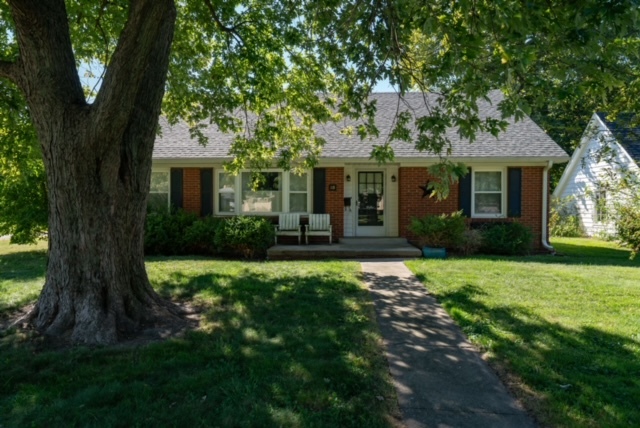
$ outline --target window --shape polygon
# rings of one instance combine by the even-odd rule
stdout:
[[[254,176],[248,170],[235,176],[222,172],[217,172],[216,197],[216,214],[262,214],[287,212],[308,213],[311,205],[310,182],[311,175],[306,173],[299,175],[285,171],[266,170],[261,172]],[[257,186],[253,186],[253,177],[257,180]]]
[[[242,185],[242,202],[241,211],[244,213],[261,213],[282,212],[282,172],[262,172],[255,175],[256,183],[255,188],[252,179],[252,173],[244,171],[241,175]]]
[[[595,193],[595,213],[596,219],[595,217],[596,222],[607,222],[609,218],[609,215],[607,207],[607,194],[606,189],[598,188]]]
[[[220,173],[218,183],[218,209],[220,213],[235,213],[235,198],[236,190],[235,177],[226,173]]]
[[[289,175],[289,212],[300,212],[304,213],[307,212],[308,194],[308,181],[307,174],[297,175],[293,173]]]
[[[504,176],[503,171],[499,170],[495,171],[473,171],[473,197],[472,206],[473,210],[472,215],[476,217],[496,217],[503,216],[504,210]]]
[[[147,205],[149,211],[167,211],[169,204],[169,172],[163,172],[152,172],[151,175],[150,191]]]

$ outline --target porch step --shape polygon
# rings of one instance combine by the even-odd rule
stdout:
[[[348,237],[346,238],[340,238],[339,241],[340,243],[346,245],[373,246],[377,246],[384,245],[382,246],[407,245],[407,239],[399,237],[398,238],[378,237]]]
[[[267,253],[269,260],[300,259],[325,259],[329,258],[338,259],[390,258],[409,259],[421,257],[421,251],[417,248],[409,244],[405,238],[349,238],[347,239],[340,239],[340,242],[333,245],[277,245],[268,249]]]

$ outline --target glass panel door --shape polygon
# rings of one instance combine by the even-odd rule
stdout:
[[[359,236],[384,236],[384,172],[358,172],[358,191],[357,202],[358,210],[357,227]]]

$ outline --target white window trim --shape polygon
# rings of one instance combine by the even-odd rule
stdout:
[[[259,216],[272,216],[277,214],[290,212],[290,176],[292,172],[274,168],[260,170],[263,172],[276,172],[281,173],[282,181],[282,207],[283,211],[274,212],[242,212],[242,173],[251,172],[250,170],[242,170],[234,177],[235,199],[234,197],[235,211],[233,212],[225,211],[220,213],[219,200],[219,188],[220,174],[227,173],[223,170],[218,170],[215,175],[214,182],[214,207],[216,215],[236,215]],[[310,213],[313,195],[312,182],[312,170],[306,171],[307,179],[307,212],[299,212],[304,216]],[[300,190],[293,193],[302,193]]]
[[[474,167],[471,172],[472,176],[471,191],[471,218],[506,218],[507,188],[507,167]],[[475,172],[501,172],[501,213],[496,214],[475,213],[475,197],[476,193],[475,186]],[[493,194],[498,192],[489,192]]]
[[[164,173],[168,174],[168,183],[167,198],[166,205],[168,211],[170,209],[171,191],[171,172],[170,168],[152,168],[151,174],[152,173]],[[149,188],[149,193],[151,194],[164,193],[162,192],[155,192],[151,191],[151,188]]]

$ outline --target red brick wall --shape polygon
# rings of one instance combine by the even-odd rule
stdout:
[[[408,226],[412,217],[419,217],[427,215],[438,215],[444,213],[449,213],[459,210],[458,184],[452,187],[448,199],[441,201],[427,197],[422,197],[423,192],[418,186],[424,185],[430,179],[426,167],[405,167],[399,169],[399,234],[412,240],[416,237],[408,231]],[[533,245],[536,251],[542,250],[541,239],[542,205],[542,187],[543,167],[522,167],[522,215],[515,220],[527,226],[532,230],[534,238]],[[492,220],[482,219],[475,219],[471,221],[479,221],[486,222]],[[505,221],[500,218],[494,221]]]
[[[195,213],[200,215],[201,211],[201,187],[200,168],[183,168],[183,209],[186,211]]]
[[[534,238],[533,244],[535,250],[540,250],[543,248],[541,244],[542,201],[542,191],[543,167],[522,167],[522,216],[517,220],[531,228]]]
[[[332,232],[334,240],[335,240],[344,236],[344,186],[345,176],[343,167],[337,167],[333,168],[326,168],[325,201],[326,213],[331,215]],[[329,185],[334,184],[337,186],[336,191],[329,191]]]
[[[430,178],[426,167],[403,167],[399,169],[398,185],[399,193],[399,235],[406,237],[411,240],[416,237],[408,231],[408,227],[412,217],[421,217],[427,215],[437,215],[445,213],[450,213],[458,210],[458,186],[453,186],[447,199],[439,201],[435,198],[423,197],[423,190],[417,186],[424,186]]]

